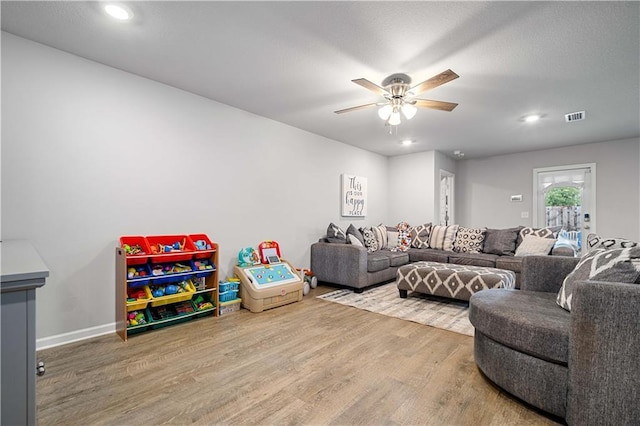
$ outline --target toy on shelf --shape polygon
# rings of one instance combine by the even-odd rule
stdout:
[[[207,300],[200,293],[193,301],[197,311],[200,311],[209,309],[213,309],[214,307],[213,303]]]
[[[177,241],[171,244],[161,244],[159,243],[151,246],[151,250],[153,254],[160,254],[165,253],[180,252],[185,250],[186,242],[186,238],[181,241],[183,242]]]
[[[127,295],[127,302],[134,302],[138,300],[145,300],[147,299],[147,295],[143,288],[128,288]]]
[[[155,264],[152,266],[151,273],[154,276],[159,276],[167,274],[171,274],[187,272],[191,272],[192,270],[191,266],[179,263],[174,263],[172,264]]]
[[[142,247],[138,244],[130,245],[128,244],[124,244],[123,247],[124,250],[127,255],[142,255],[146,254]]]
[[[303,290],[303,295],[307,295],[310,291],[310,289],[317,287],[317,278],[315,277],[310,269],[300,268],[295,269],[299,272],[300,276],[304,279]]]
[[[211,250],[212,248],[211,244],[207,243],[208,242],[203,239],[200,239],[193,242],[197,250]]]
[[[260,258],[256,250],[252,247],[248,247],[241,249],[238,255],[238,265],[241,267],[245,267],[260,264]]]
[[[214,265],[208,260],[206,259],[202,259],[204,260],[196,260],[193,262],[195,269],[201,271],[206,270],[210,270],[214,269]]]
[[[127,268],[127,277],[128,279],[132,279],[143,278],[147,276],[147,271],[146,266],[142,265],[138,266],[131,266]]]
[[[128,327],[147,324],[147,321],[143,312],[141,311],[133,311],[128,313],[127,324]]]
[[[185,280],[177,284],[155,285],[151,285],[151,293],[154,298],[187,292],[189,291],[189,281]]]

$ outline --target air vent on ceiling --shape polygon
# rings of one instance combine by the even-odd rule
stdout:
[[[567,122],[571,122],[583,120],[585,119],[585,111],[579,111],[577,112],[576,112],[565,114],[565,121]]]

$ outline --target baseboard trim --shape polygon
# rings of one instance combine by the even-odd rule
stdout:
[[[115,333],[115,322],[112,323],[83,329],[48,337],[42,338],[36,340],[36,350],[41,350],[63,345],[100,336],[112,333]]]

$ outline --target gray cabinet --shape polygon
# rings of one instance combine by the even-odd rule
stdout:
[[[36,366],[35,329],[36,289],[43,286],[50,272],[29,241],[19,240],[7,240],[0,243],[1,266],[0,270],[1,322],[1,379],[0,398],[1,402],[0,425],[36,425]]]

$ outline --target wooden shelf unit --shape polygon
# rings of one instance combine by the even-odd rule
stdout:
[[[121,247],[115,247],[115,258],[116,308],[115,312],[116,324],[116,332],[122,339],[126,341],[129,333],[151,330],[169,325],[173,323],[179,323],[191,319],[209,315],[219,316],[218,289],[218,256],[219,252],[217,243],[212,243],[212,248],[208,250],[199,250],[192,254],[200,256],[209,255],[206,259],[212,262],[215,268],[209,276],[205,277],[205,289],[196,290],[192,295],[191,300],[199,294],[209,293],[214,308],[185,314],[150,322],[143,325],[127,327],[128,310],[127,305],[127,289],[130,283],[134,283],[141,279],[130,280],[127,276],[128,265],[125,250]],[[151,254],[149,258],[149,264],[163,263],[170,261],[171,255],[163,254]],[[205,271],[192,271],[173,274],[169,276],[189,278],[203,273]],[[149,275],[150,286],[159,279],[167,278],[167,275],[158,276]],[[153,301],[158,299],[151,299],[145,309],[149,309]],[[183,301],[165,303],[171,305],[184,302]],[[195,261],[200,259],[191,259]],[[185,261],[176,263],[185,263]]]

